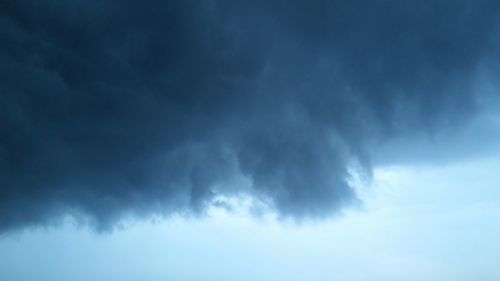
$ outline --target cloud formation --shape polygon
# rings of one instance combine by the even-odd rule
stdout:
[[[478,75],[497,71],[499,65],[491,62],[498,58],[500,2],[484,0],[472,1],[443,0],[439,1],[228,1],[222,0],[185,1],[95,1],[91,0],[51,1],[0,1],[0,216],[0,231],[30,225],[40,225],[75,210],[94,220],[99,227],[107,228],[126,214],[144,215],[183,212],[201,212],[218,197],[245,193],[265,201],[282,216],[296,218],[326,216],[357,200],[349,180],[349,164],[355,161],[369,171],[372,145],[398,137],[453,128],[477,114],[482,96],[477,90]],[[246,178],[249,186],[234,184],[234,178]]]

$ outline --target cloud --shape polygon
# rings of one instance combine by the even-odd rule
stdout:
[[[126,214],[145,215],[203,211],[217,197],[244,193],[266,202],[282,216],[297,218],[326,216],[357,200],[349,179],[349,163],[357,162],[370,170],[370,151],[378,149],[372,144],[424,132],[434,132],[457,127],[478,113],[481,94],[476,90],[478,74],[496,72],[499,65],[492,62],[500,43],[494,35],[499,28],[500,4],[496,1],[312,1],[120,1],[20,1],[0,3],[0,141],[0,231],[45,223],[75,210],[95,221],[98,227],[107,228]],[[236,178],[245,178],[250,185],[234,184]]]

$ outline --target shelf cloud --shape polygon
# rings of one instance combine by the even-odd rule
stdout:
[[[498,73],[500,18],[500,2],[487,0],[397,1],[235,1],[215,0],[189,1],[96,1],[92,0],[42,1],[0,1],[0,177],[0,232],[30,225],[42,225],[69,213],[77,212],[94,221],[98,228],[109,228],[126,215],[144,216],[202,212],[220,196],[249,195],[266,203],[282,217],[302,219],[328,216],[359,200],[349,179],[352,162],[369,174],[372,164],[370,155],[379,144],[398,138],[456,129],[481,112],[480,102],[487,98],[477,85],[484,78]],[[249,184],[238,184],[235,179],[244,179]]]

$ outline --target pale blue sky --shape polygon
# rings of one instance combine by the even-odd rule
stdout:
[[[407,280],[411,281],[436,280],[473,280],[492,281],[500,279],[498,264],[500,257],[500,222],[500,194],[499,153],[468,161],[438,166],[394,166],[376,169],[373,184],[360,190],[364,204],[327,221],[302,223],[278,222],[270,216],[255,218],[242,211],[230,214],[220,209],[212,209],[208,217],[200,219],[175,218],[153,222],[132,222],[122,229],[111,233],[97,234],[85,227],[76,227],[68,222],[64,227],[30,230],[3,236],[0,240],[0,280],[54,280],[90,280],[262,280],[345,280]]]

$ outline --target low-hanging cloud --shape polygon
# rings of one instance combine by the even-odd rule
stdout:
[[[497,70],[500,23],[500,1],[450,1],[237,1],[213,0],[191,1],[95,1],[91,0],[49,1],[0,0],[0,172],[0,231],[47,222],[73,210],[84,213],[101,227],[107,227],[126,214],[170,214],[178,212],[201,212],[218,197],[242,192],[264,200],[282,216],[295,218],[325,216],[356,200],[355,192],[349,182],[349,163],[355,161],[370,170],[369,152],[374,144],[399,136],[411,137],[415,132],[437,131],[460,125],[478,112],[477,75]],[[250,181],[249,187],[230,183],[237,176]]]

